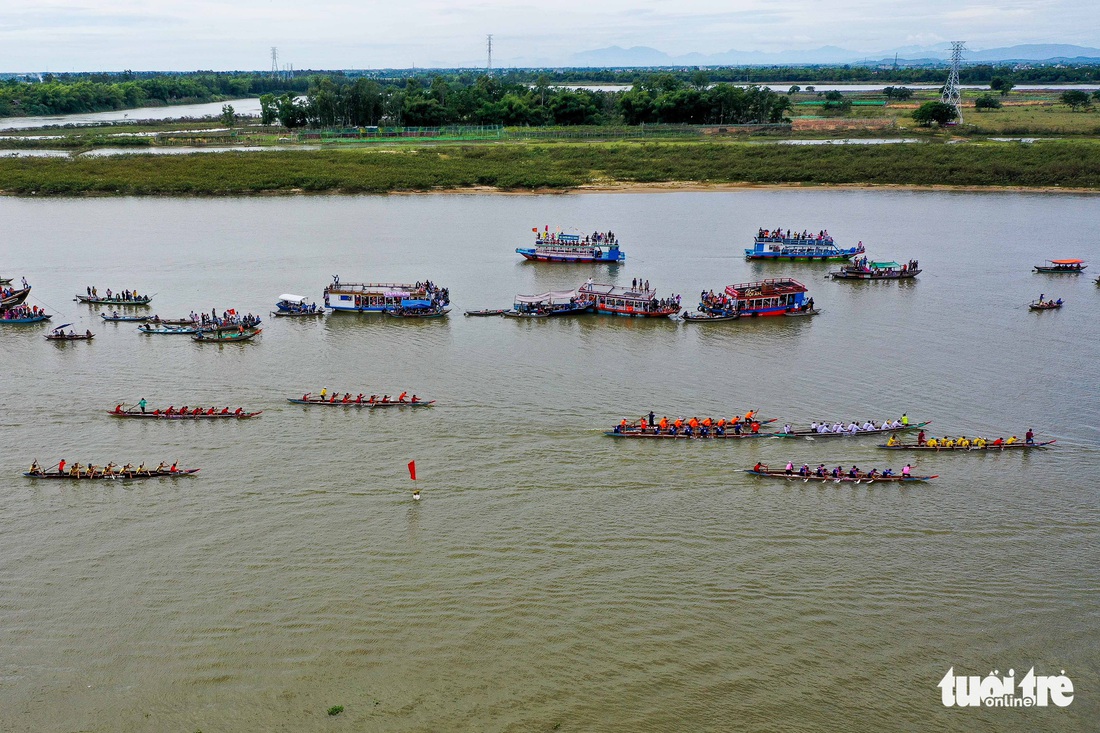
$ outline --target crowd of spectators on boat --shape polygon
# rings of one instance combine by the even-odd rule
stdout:
[[[193,322],[201,328],[223,328],[233,326],[245,328],[251,328],[261,323],[261,317],[248,313],[244,315],[237,314],[234,308],[223,312],[219,318],[216,309],[212,309],[209,315],[204,312],[199,314],[192,312],[190,316]]]
[[[122,302],[148,302],[149,296],[140,295],[137,291],[129,290],[124,290],[120,292],[114,292],[109,288],[105,290],[104,299]],[[99,299],[98,291],[95,286],[88,286],[86,290],[88,298]]]
[[[10,297],[18,292],[15,288],[10,286],[8,287],[0,287],[0,298],[6,298]],[[30,287],[24,277],[22,280],[22,290],[26,290]]]
[[[4,310],[0,316],[0,320],[21,320],[46,316],[45,310],[35,305],[23,305],[17,306]]]
[[[418,290],[421,289],[428,295],[433,307],[441,307],[449,304],[449,289],[438,286],[430,280],[416,281],[415,286]]]
[[[594,232],[583,237],[575,235],[564,235],[569,238],[564,238],[557,233],[547,231],[539,232],[536,227],[536,242],[540,244],[558,244],[592,246],[618,246],[617,236],[612,231],[602,232]]]
[[[807,230],[799,232],[788,229],[784,232],[781,228],[772,230],[760,228],[757,235],[757,239],[772,242],[787,242],[803,244],[815,243],[832,244],[833,239],[826,230],[821,230],[815,235]]]
[[[912,259],[898,268],[872,268],[871,263],[866,255],[856,259],[850,268],[860,272],[886,275],[900,273],[907,273],[918,269],[918,260]]]

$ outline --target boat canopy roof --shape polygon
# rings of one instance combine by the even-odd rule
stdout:
[[[768,297],[804,292],[807,290],[806,286],[794,279],[768,279],[768,280],[730,285],[725,288],[725,292],[735,298]]]
[[[294,294],[285,293],[279,296],[279,300],[282,301],[303,304],[307,301],[307,297]]]
[[[424,291],[423,287],[418,288],[415,284],[407,283],[379,282],[373,283],[346,283],[332,284],[326,287],[325,291],[331,293],[354,294],[384,294],[388,297],[398,297],[412,293],[419,293]]]
[[[871,262],[870,267],[874,269],[900,269],[901,265],[896,262],[890,261],[888,262]]]
[[[643,300],[648,301],[656,298],[656,291],[626,287],[621,287],[608,284],[594,283],[585,283],[578,288],[579,294],[619,298],[626,299]]]
[[[1064,265],[1083,264],[1084,261],[1080,259],[1059,259],[1055,260],[1049,260],[1052,264],[1059,265]]]
[[[577,298],[578,294],[576,290],[568,291],[550,291],[545,293],[534,295],[517,295],[514,302],[518,304],[559,303],[566,303],[573,299]]]

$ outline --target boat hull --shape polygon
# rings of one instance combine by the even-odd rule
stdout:
[[[920,268],[903,272],[883,274],[877,274],[874,272],[855,272],[841,271],[829,273],[834,280],[835,279],[870,281],[891,280],[910,279],[915,277],[922,271]]]
[[[619,263],[625,261],[626,255],[620,250],[603,251],[599,257],[586,253],[548,252],[540,251],[535,248],[517,248],[516,252],[523,256],[525,260],[541,262],[576,263]]]
[[[22,304],[30,294],[31,286],[23,289],[13,291],[9,296],[0,298],[0,309],[8,309]]]
[[[664,439],[668,440],[681,439],[720,440],[734,440],[773,437],[777,434],[772,432],[758,433],[749,432],[738,434],[728,431],[724,434],[715,434],[712,430],[708,435],[701,435],[697,433],[688,435],[682,432],[675,434],[666,432],[658,433],[634,431],[621,432],[605,431],[604,435],[617,438],[650,439]]]
[[[36,323],[50,320],[53,315],[43,315],[27,318],[5,319],[0,319],[0,325],[11,325]]]
[[[148,306],[152,296],[148,296],[138,299],[124,300],[111,298],[111,299],[77,295],[75,299],[82,303],[92,305],[107,305],[116,307],[139,306]]]
[[[252,330],[241,333],[209,332],[201,331],[192,336],[192,341],[203,343],[235,343],[247,341],[262,333],[262,328],[257,328]]]

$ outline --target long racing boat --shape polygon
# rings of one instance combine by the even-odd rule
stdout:
[[[964,446],[953,445],[948,447],[938,444],[931,446],[926,444],[910,443],[899,443],[895,445],[879,444],[879,448],[890,450],[912,450],[937,452],[946,451],[979,452],[1001,452],[1007,450],[1019,450],[1040,449],[1054,444],[1056,440],[1051,440],[1033,443],[1019,442],[1007,444],[994,445],[988,442],[982,446],[976,446],[972,444]]]
[[[895,427],[885,427],[870,429],[865,429],[857,425],[857,430],[853,431],[843,428],[839,431],[822,432],[810,429],[802,430],[793,430],[789,432],[779,432],[775,436],[786,438],[797,438],[801,437],[814,438],[845,437],[860,437],[869,435],[897,433],[922,429],[932,421],[926,421]]]
[[[766,478],[783,479],[790,481],[817,482],[822,483],[863,483],[870,484],[878,482],[893,482],[897,483],[918,482],[923,482],[938,478],[938,475],[889,475],[885,476],[876,473],[873,477],[861,471],[855,476],[844,474],[837,476],[830,474],[823,476],[812,473],[804,475],[797,472],[788,473],[784,470],[771,470],[764,467],[759,470],[746,468],[745,473],[755,476]]]

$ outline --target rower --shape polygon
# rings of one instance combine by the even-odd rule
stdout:
[[[1006,441],[1005,440],[1005,445],[1010,445],[1018,443],[1018,438],[1014,434],[1011,438]]]
[[[909,424],[909,420],[907,416],[904,412],[901,418],[901,425],[904,426],[908,426]]]
[[[900,440],[896,434],[892,434],[888,440],[886,445],[891,447],[896,446],[900,444]]]
[[[917,441],[918,445],[922,445],[925,444],[925,433],[923,429],[918,432]]]
[[[758,434],[760,427],[760,423],[754,420],[751,424],[751,434]]]
[[[753,471],[758,473],[763,471],[763,467],[761,463],[759,462],[754,466]]]
[[[169,469],[169,473],[178,473],[177,462],[173,462],[170,467]]]
[[[789,461],[787,462],[785,469],[785,474],[789,476],[793,473],[793,462]]]
[[[786,434],[790,434],[793,432],[792,427],[789,423],[784,426],[783,433]]]
[[[117,404],[115,410],[114,409],[115,414],[121,414],[122,412],[122,404]]]
[[[239,407],[234,411],[234,415],[238,416],[238,417],[242,415],[243,411],[243,408]]]
[[[411,404],[415,404],[421,401],[419,397],[415,394],[413,394],[411,398]]]
[[[37,461],[38,460],[34,460],[29,468],[29,473],[36,475],[41,474],[41,469]],[[58,473],[61,473],[60,469]]]
[[[851,469],[850,469],[848,473],[849,477],[854,478],[858,477],[860,473],[857,466],[853,465]]]
[[[364,395],[363,393],[359,393],[356,398],[355,402],[360,405],[363,401]]]
[[[209,415],[214,415],[215,413],[215,407],[211,407],[207,410],[206,414]]]
[[[227,405],[226,407],[223,408],[220,414],[225,415],[229,413],[229,409]]]
[[[301,401],[305,402],[309,401],[309,398],[311,393],[307,392],[302,396]]]
[[[628,426],[627,420],[624,417],[619,424],[619,432],[623,433],[627,432]]]
[[[926,445],[929,448],[937,448],[939,444],[936,438],[932,438],[927,440]]]
[[[1028,445],[1034,445],[1034,432],[1030,427],[1025,434],[1025,443]]]
[[[162,461],[157,467],[154,472],[159,474],[164,472],[168,467],[166,463]]]
[[[399,396],[397,401],[402,403],[406,401],[407,391],[403,391]]]
[[[1004,445],[1005,443],[1004,439],[1000,437],[993,441],[992,445],[996,447],[1000,447]]]
[[[902,471],[902,477],[909,477],[911,474],[911,468],[910,464],[906,464]]]
[[[327,387],[323,387],[320,394],[321,399],[323,400],[326,398],[327,394]]]
[[[148,475],[148,472],[143,461],[136,470],[136,475]]]

